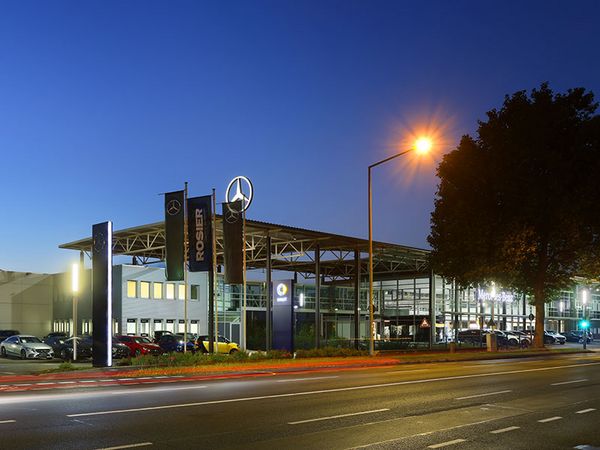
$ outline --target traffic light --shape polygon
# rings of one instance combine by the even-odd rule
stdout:
[[[588,320],[581,320],[580,323],[580,328],[586,330],[588,329],[590,324]]]

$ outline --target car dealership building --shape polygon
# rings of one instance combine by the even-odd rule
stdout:
[[[245,225],[247,276],[245,307],[242,286],[225,284],[218,269],[216,289],[216,324],[220,334],[239,342],[245,309],[248,348],[266,348],[265,322],[269,285],[273,280],[294,279],[296,345],[306,347],[368,339],[368,240],[247,219]],[[453,340],[456,329],[495,327],[501,330],[529,330],[534,323],[528,318],[536,312],[524,296],[502,291],[500,286],[463,290],[456,289],[453,282],[431,273],[427,250],[374,241],[374,314],[376,339],[404,346],[416,346]],[[189,273],[188,284],[166,281],[163,265],[165,254],[164,222],[159,222],[113,232],[112,248],[115,258],[129,263],[113,265],[113,333],[153,335],[156,330],[183,332],[185,328],[184,300],[187,296],[187,332],[206,334],[208,329],[208,274],[204,272]],[[72,301],[69,273],[46,275],[0,271],[0,329],[17,329],[24,333],[43,335],[50,331],[72,331]],[[546,328],[564,332],[577,329],[579,321],[585,315],[590,318],[592,333],[600,332],[600,285],[575,280],[572,287],[546,306]],[[91,333],[92,311],[89,259],[92,243],[91,237],[60,245],[61,248],[80,252],[88,267],[82,274],[80,291],[77,295],[79,333]],[[223,265],[223,242],[221,216],[216,217],[217,265]]]

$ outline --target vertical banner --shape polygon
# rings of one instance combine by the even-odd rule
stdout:
[[[224,262],[225,270],[225,283],[230,284],[243,284],[244,280],[243,269],[243,225],[242,200],[223,203],[222,217],[223,225]]]
[[[184,190],[165,194],[165,211],[166,267],[166,279],[169,281],[182,281],[184,278],[184,199]]]
[[[190,198],[189,197],[187,206],[188,222],[189,258],[189,272],[212,271],[212,262],[213,258],[212,245],[212,195]]]
[[[290,352],[294,352],[294,330],[293,323],[294,319],[293,290],[293,280],[275,281],[272,286],[273,304],[272,310],[273,322],[272,327],[273,337],[272,348],[276,350],[285,350]]]
[[[93,367],[108,367],[112,365],[112,221],[93,225],[92,232],[93,243],[92,254],[92,316],[93,328],[92,332],[93,348]]]

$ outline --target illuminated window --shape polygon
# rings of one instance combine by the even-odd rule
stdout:
[[[127,296],[131,298],[135,298],[137,295],[137,282],[135,281],[130,281],[132,280],[128,281],[127,282]]]
[[[186,293],[186,288],[184,284],[179,284],[178,287],[178,299],[182,299],[181,300],[185,299]]]
[[[153,286],[154,291],[153,292],[153,298],[156,299],[162,299],[163,297],[163,284],[158,282],[159,283],[155,282]]]
[[[198,300],[199,298],[199,286],[197,285],[191,285],[190,288],[191,288],[191,292],[190,299],[194,300]]]
[[[150,298],[150,282],[142,281],[140,283],[140,297],[146,299]]]
[[[175,284],[173,283],[166,283],[166,298],[169,299],[174,299],[175,297]]]

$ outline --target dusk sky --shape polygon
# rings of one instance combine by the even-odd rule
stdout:
[[[436,186],[435,167],[442,154],[455,147],[462,134],[473,133],[487,110],[500,106],[505,94],[536,87],[546,80],[558,92],[581,85],[600,95],[600,3],[596,1],[500,1],[229,1],[225,2],[79,1],[5,1],[0,7],[0,132],[2,212],[0,227],[0,269],[41,272],[64,271],[79,255],[57,248],[59,244],[90,236],[92,223],[113,220],[115,230],[163,220],[162,192],[180,189],[188,180],[191,196],[209,194],[214,186],[220,202],[230,178],[246,174],[255,184],[255,197],[248,218],[367,238],[367,165],[406,148],[410,134],[427,128],[440,136],[435,161],[396,160],[374,170],[374,238],[379,240],[425,248]]]

